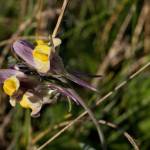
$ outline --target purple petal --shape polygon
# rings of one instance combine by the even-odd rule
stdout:
[[[22,59],[28,64],[33,67],[34,67],[34,63],[33,59],[32,52],[34,48],[34,46],[30,43],[24,40],[19,40],[15,42],[14,41],[12,48],[13,46],[13,49],[18,56]]]
[[[93,91],[97,91],[97,89],[85,81],[80,79],[77,77],[68,73],[64,75],[66,76],[65,77],[75,83],[79,85],[89,89]]]
[[[50,84],[47,86],[51,89],[56,89],[57,91],[63,95],[68,97],[75,101],[78,105],[79,104],[79,100],[78,102],[79,99],[79,97],[75,92],[71,92],[73,91],[69,88],[60,87],[60,86],[54,84]]]
[[[21,72],[13,69],[0,69],[0,83],[2,83],[8,78],[15,75],[15,76],[20,77],[20,78],[25,77],[24,73]]]
[[[64,71],[64,67],[63,62],[61,58],[57,53],[57,52],[53,53],[52,54],[52,55],[50,59],[50,72],[57,74],[63,73]]]

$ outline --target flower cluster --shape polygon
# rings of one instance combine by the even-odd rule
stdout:
[[[40,115],[40,111],[44,104],[48,104],[56,100],[60,94],[71,99],[77,103],[80,103],[79,97],[73,89],[69,86],[68,82],[69,80],[84,87],[88,88],[95,91],[97,90],[86,82],[82,80],[77,76],[67,72],[64,67],[62,60],[55,49],[61,44],[61,40],[58,38],[53,38],[51,42],[47,43],[41,40],[36,41],[36,46],[24,40],[19,40],[13,43],[12,48],[16,55],[20,58],[21,62],[14,65],[7,69],[0,69],[0,84],[3,88],[4,92],[10,97],[10,105],[15,106],[18,102],[23,108],[32,109],[31,116],[36,117]]]

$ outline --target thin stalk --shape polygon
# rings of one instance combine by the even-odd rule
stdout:
[[[64,0],[61,10],[61,12],[59,16],[55,27],[52,35],[53,38],[56,37],[57,34],[61,23],[62,21],[62,19],[64,15],[64,13],[66,9],[67,5],[69,1],[70,0]]]

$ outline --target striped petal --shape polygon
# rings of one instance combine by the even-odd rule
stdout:
[[[51,58],[50,63],[51,61],[50,66],[50,72],[57,74],[61,74],[65,72],[65,70],[63,62],[61,58],[58,54],[59,53],[55,52],[53,53],[52,54]]]
[[[34,46],[30,43],[24,40],[19,40],[15,42],[14,41],[12,48],[13,46],[13,49],[18,56],[22,59],[29,65],[32,67],[35,67],[35,64],[34,64],[32,52],[33,52]]]

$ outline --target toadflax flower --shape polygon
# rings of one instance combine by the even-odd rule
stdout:
[[[25,63],[20,63],[16,64],[9,69],[0,69],[0,84],[3,88],[5,94],[7,94],[10,98],[10,105],[15,106],[17,102],[24,108],[32,110],[31,115],[33,117],[38,117],[43,105],[52,103],[56,101],[60,95],[66,96],[67,98],[71,99],[82,106],[88,113],[96,127],[101,141],[103,141],[103,135],[97,121],[94,116],[92,112],[86,104],[74,90],[70,86],[69,81],[70,81],[94,91],[98,90],[83,80],[80,79],[79,75],[74,75],[66,71],[62,60],[55,49],[55,48],[61,44],[61,40],[57,38],[53,38],[51,43],[47,43],[41,40],[36,41],[37,43],[35,46],[27,41],[23,40],[19,40],[14,43],[12,47],[14,51]]]
[[[37,99],[39,99],[37,96],[35,103],[32,99],[36,96],[32,93],[32,91],[37,85],[37,83],[32,79],[27,76],[22,72],[17,70],[11,69],[0,69],[0,83],[3,87],[4,92],[10,97],[10,104],[13,106],[15,106],[17,101],[23,108],[28,108],[32,109],[32,111],[31,115],[34,116],[40,111],[42,105],[42,101]]]
[[[42,40],[38,41],[37,40],[37,45],[35,46],[32,44],[24,40],[19,40],[14,43],[12,47],[14,51],[20,58],[24,60],[27,65],[32,69],[36,70],[40,75],[45,76],[51,76],[65,82],[68,82],[65,80],[69,80],[75,83],[94,91],[97,91],[95,87],[92,86],[83,80],[72,74],[67,72],[64,67],[63,62],[61,58],[58,54],[57,51],[54,51],[51,45],[49,45],[43,41]],[[54,38],[53,40],[54,48],[60,45],[61,44],[61,40],[57,38]]]
[[[23,108],[30,109],[32,110],[31,115],[33,117],[38,117],[40,114],[40,109],[41,111],[43,105],[46,104],[52,103],[56,101],[59,95],[64,95],[78,103],[78,98],[75,92],[74,94],[69,88],[65,87],[63,87],[59,85],[45,81],[40,81],[40,76],[30,75],[24,74],[23,72],[13,69],[0,69],[0,85],[3,87],[4,93],[10,97],[10,103],[13,107],[16,105],[17,101]]]
[[[16,41],[13,45],[13,49],[17,55],[21,58],[31,67],[35,69],[40,73],[45,74],[51,69],[51,64],[50,62],[52,58],[52,47],[48,45],[48,44],[41,40],[37,40],[37,45],[35,46],[32,44],[24,40],[18,40],[20,41]],[[54,43],[54,47],[59,46],[61,44],[61,40],[57,38],[55,38],[53,39]]]
[[[52,45],[50,42],[49,44],[41,40],[38,40],[35,46],[27,41],[23,40],[19,40],[14,43],[12,47],[15,53],[23,60],[25,64],[17,64],[12,67],[12,69],[0,69],[0,83],[3,87],[4,92],[10,97],[10,105],[15,106],[17,101],[23,108],[32,109],[31,116],[35,117],[39,115],[43,105],[55,102],[60,94],[74,101],[81,104],[81,99],[78,95],[70,86],[68,80],[70,80],[77,84],[90,89],[96,91],[96,89],[78,77],[72,74],[68,73],[65,69],[61,58],[58,54],[55,48],[61,44],[61,40],[54,37]]]

